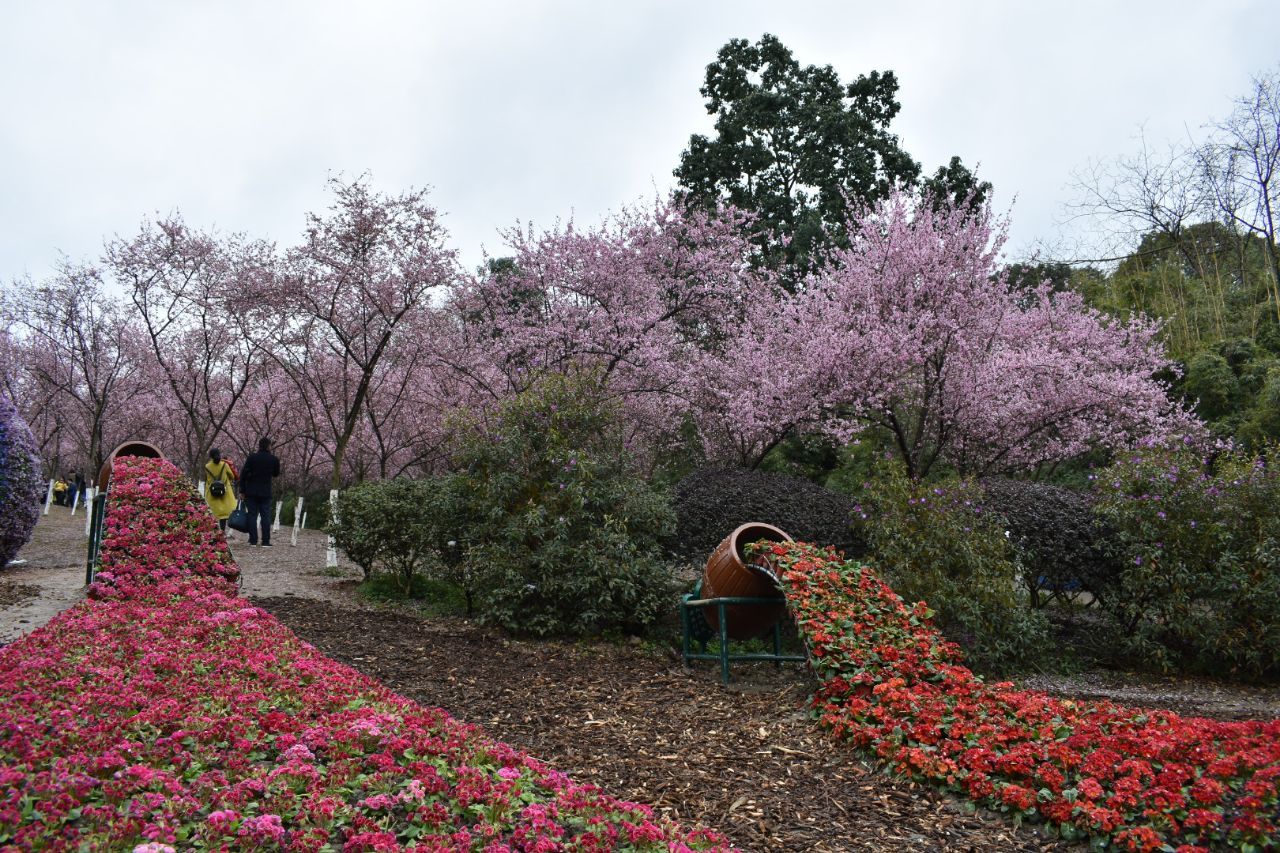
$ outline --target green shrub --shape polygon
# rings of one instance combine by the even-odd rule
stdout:
[[[599,388],[591,379],[551,376],[500,407],[487,424],[463,426],[456,482],[464,489],[468,523],[459,539],[466,544],[466,563],[479,588],[481,614],[507,628],[537,634],[588,634],[617,629],[637,632],[652,624],[673,598],[661,541],[673,533],[674,519],[667,496],[633,471],[614,408],[603,400]]]
[[[722,539],[743,523],[762,522],[779,527],[797,540],[824,546],[830,545],[853,554],[861,554],[866,549],[852,525],[854,501],[848,496],[828,490],[804,479],[783,474],[759,471],[707,469],[691,473],[676,485],[674,502],[677,524],[675,548],[680,554],[696,561],[705,561]]]
[[[294,515],[297,504],[297,496],[291,493],[287,493],[276,498],[282,502],[281,517],[281,521],[282,527],[292,528],[294,521]]]
[[[466,596],[468,612],[472,603],[472,590],[462,569],[462,551],[457,540],[460,523],[457,510],[460,490],[455,477],[417,480],[403,479],[364,482],[341,492],[338,501],[338,520],[327,528],[345,554],[361,568],[367,582],[377,573],[389,575],[402,595],[412,595],[416,578],[452,584]]]
[[[307,522],[306,529],[319,530],[326,530],[330,521],[330,493],[326,490],[316,490],[318,491],[304,493],[303,511]]]
[[[302,510],[306,520],[305,530],[327,530],[329,523],[329,491],[313,491],[300,494],[304,499]],[[282,494],[277,494],[274,499],[282,503],[280,518],[282,527],[293,528],[299,496],[297,492],[287,492]]]
[[[462,615],[467,612],[464,594],[456,585],[420,574],[414,576],[410,590],[407,594],[397,580],[385,573],[376,573],[358,588],[359,596],[367,601],[400,603],[408,599],[418,605],[421,612],[434,616]]]
[[[1098,475],[1099,513],[1115,528],[1114,551],[1122,566],[1116,592],[1106,599],[1106,608],[1129,647],[1127,651],[1165,669],[1192,667],[1217,671],[1225,667],[1251,676],[1280,673],[1280,484],[1280,451],[1273,447],[1258,455],[1226,453],[1208,462],[1189,450],[1150,449],[1124,458]]]
[[[989,669],[1001,670],[1030,662],[1048,650],[1048,625],[1041,613],[1031,610],[1019,594],[1019,570],[1000,515],[982,509],[983,493],[975,482],[956,480],[926,484],[908,478],[895,464],[873,477],[858,513],[874,558],[895,589],[907,601],[924,600],[935,612],[940,627],[953,639],[965,646],[972,661]]]

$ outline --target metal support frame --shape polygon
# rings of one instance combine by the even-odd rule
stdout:
[[[720,662],[722,682],[728,684],[730,680],[730,661],[772,661],[779,665],[784,662],[806,662],[807,655],[782,655],[780,621],[773,625],[773,653],[730,653],[726,613],[726,607],[733,605],[764,606],[778,607],[778,598],[728,597],[699,599],[701,584],[692,593],[686,594],[681,599],[682,645],[683,660],[686,666],[693,660],[716,660]],[[717,635],[700,610],[712,606],[717,607],[719,650],[716,654],[707,652],[708,640]],[[691,651],[694,640],[699,644],[700,652]],[[695,625],[695,619],[702,619],[702,625]]]
[[[86,564],[86,586],[92,583],[96,571],[103,533],[105,510],[107,495],[105,491],[94,497],[90,513],[91,517]]]

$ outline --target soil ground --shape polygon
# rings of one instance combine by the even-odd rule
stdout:
[[[809,684],[802,666],[735,663],[731,686],[720,685],[715,663],[684,668],[675,649],[635,643],[576,643],[514,640],[460,618],[429,617],[410,607],[374,606],[356,595],[359,572],[341,559],[337,568],[326,568],[324,534],[305,530],[294,548],[282,529],[270,549],[231,543],[243,571],[242,592],[328,655],[374,677],[405,696],[485,727],[491,734],[617,796],[648,803],[686,824],[718,828],[745,850],[1052,850],[1072,848],[1029,827],[1015,828],[993,813],[966,814],[958,801],[921,786],[886,777],[819,731],[802,708]],[[54,506],[20,556],[28,563],[0,571],[0,644],[30,631],[82,597],[84,546],[83,519]],[[1088,673],[1078,676],[1036,676],[1028,685],[1066,695],[1101,697],[1223,718],[1280,716],[1280,688],[1247,688],[1194,679],[1154,679],[1116,673]]]

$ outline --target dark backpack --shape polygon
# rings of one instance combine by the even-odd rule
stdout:
[[[221,475],[216,479],[211,481],[209,489],[211,496],[215,498],[221,498],[225,496],[226,492],[226,483],[222,480]]]

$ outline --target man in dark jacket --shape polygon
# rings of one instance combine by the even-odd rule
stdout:
[[[272,479],[280,474],[279,459],[270,452],[271,444],[268,438],[262,437],[258,445],[258,452],[249,455],[242,468],[239,481],[242,495],[250,518],[249,545],[258,546],[258,528],[260,522],[261,532],[261,546],[270,547],[272,488]]]

